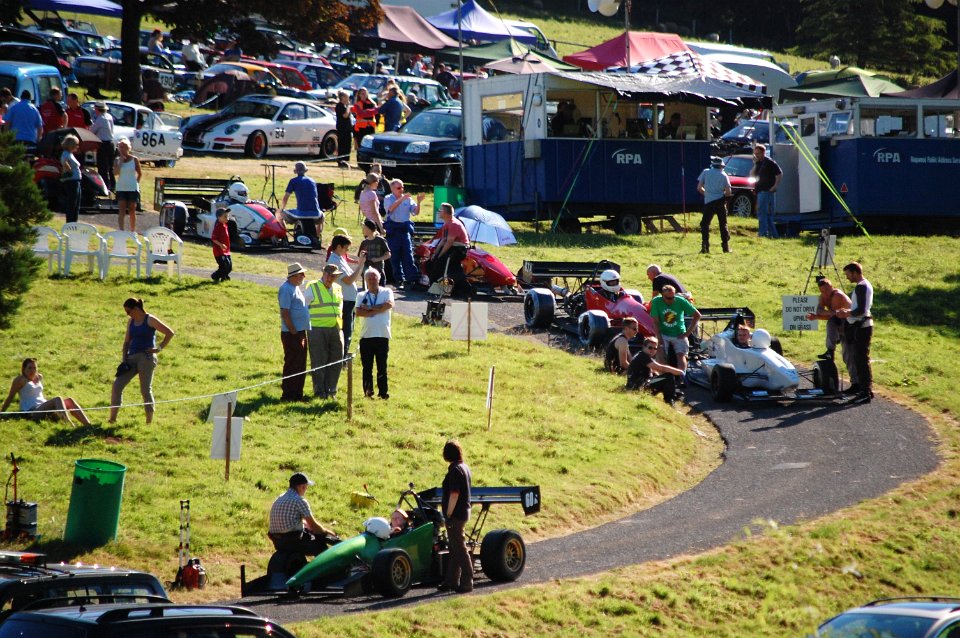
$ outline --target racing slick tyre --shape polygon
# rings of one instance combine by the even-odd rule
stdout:
[[[372,565],[371,573],[374,590],[382,596],[391,598],[402,597],[409,590],[412,583],[412,561],[407,552],[400,548],[388,548],[380,551],[375,555]]]
[[[779,355],[783,357],[783,350],[782,345],[778,338],[774,336],[771,336],[771,340],[770,349]]]
[[[619,235],[632,235],[639,234],[642,227],[640,217],[637,213],[620,213],[615,217],[614,224],[614,231]]]
[[[609,318],[604,312],[597,310],[589,310],[580,315],[578,319],[578,335],[582,345],[590,347],[595,347],[600,345],[606,341],[610,327]]]
[[[553,294],[550,290],[543,288],[533,288],[525,294],[523,307],[525,323],[528,329],[541,329],[546,328],[552,323],[555,313],[555,298]]]
[[[729,203],[729,211],[730,215],[740,217],[753,217],[753,201],[750,195],[746,193],[738,193],[732,197]]]
[[[320,156],[326,159],[332,159],[338,157],[338,140],[336,131],[329,131],[322,139],[320,146]]]
[[[833,361],[825,360],[816,361],[813,368],[813,383],[815,387],[820,389],[826,394],[836,394],[839,386],[839,375],[836,365]]]
[[[718,402],[728,402],[732,399],[737,387],[737,378],[735,370],[732,364],[720,363],[715,366],[711,375],[711,392],[714,400]]]
[[[245,151],[247,155],[257,159],[261,159],[265,157],[267,153],[269,144],[266,135],[261,131],[255,131],[248,139],[245,146]]]
[[[526,553],[524,542],[519,534],[512,530],[502,529],[489,532],[482,540],[480,552],[480,562],[484,574],[494,582],[511,582],[516,580],[522,573],[525,567]]]

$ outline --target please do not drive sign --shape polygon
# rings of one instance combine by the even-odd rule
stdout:
[[[818,330],[818,320],[806,320],[806,314],[816,312],[819,295],[783,295],[782,303],[783,331],[803,330],[814,331]]]

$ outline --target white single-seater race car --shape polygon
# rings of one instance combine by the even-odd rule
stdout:
[[[329,158],[337,157],[336,119],[334,115],[314,101],[267,95],[249,95],[239,99],[217,113],[190,117],[182,125],[184,150],[207,152],[244,153],[255,158],[278,154],[303,154]]]
[[[832,399],[837,396],[838,384],[838,371],[833,361],[817,361],[812,370],[800,372],[790,361],[783,357],[779,342],[764,329],[756,329],[748,347],[741,346],[736,343],[736,319],[722,331],[701,342],[705,356],[693,357],[688,372],[688,381],[710,389],[715,401],[724,402],[737,398],[744,400],[791,400]],[[802,378],[808,378],[814,388],[800,388]]]

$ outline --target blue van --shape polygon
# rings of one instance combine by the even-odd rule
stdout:
[[[0,88],[9,88],[15,97],[19,98],[22,92],[27,89],[30,93],[34,104],[38,106],[46,99],[51,88],[59,88],[64,96],[67,92],[58,69],[52,66],[11,62],[0,62]]]

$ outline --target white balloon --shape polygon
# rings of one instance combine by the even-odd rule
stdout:
[[[938,9],[944,4],[944,0],[925,0],[925,2],[930,8],[934,9]]]
[[[614,16],[620,8],[620,0],[601,0],[601,1],[598,7],[598,12],[603,15],[609,17]]]
[[[588,0],[588,6],[590,10],[590,11],[594,12],[598,11],[599,6],[601,2],[601,0]]]

